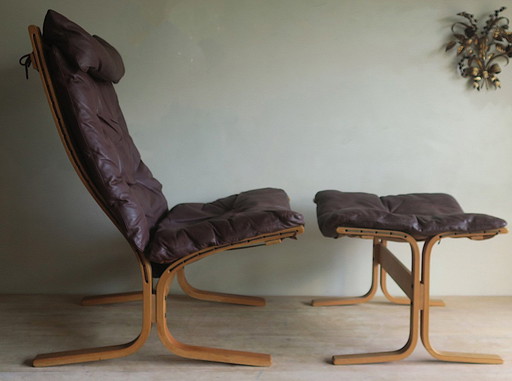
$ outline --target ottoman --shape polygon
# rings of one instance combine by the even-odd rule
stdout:
[[[370,290],[361,297],[313,300],[312,306],[327,306],[356,304],[368,301],[375,295],[380,271],[380,282],[383,293],[392,302],[410,305],[409,338],[403,347],[395,351],[358,354],[333,355],[333,364],[359,364],[383,362],[400,360],[410,355],[416,346],[419,335],[428,352],[438,360],[455,362],[500,364],[504,361],[499,356],[493,355],[438,351],[432,347],[429,337],[429,309],[431,305],[444,305],[441,301],[430,300],[430,260],[433,246],[443,238],[468,238],[474,240],[488,239],[507,232],[505,220],[488,215],[464,212],[457,201],[451,195],[440,193],[419,193],[380,197],[373,194],[358,192],[343,192],[335,190],[325,190],[317,193],[314,200],[317,205],[317,216],[319,229],[324,236],[333,238],[352,237],[373,240],[372,283]],[[411,254],[411,264],[409,269],[386,247],[389,241],[409,244]],[[407,298],[396,298],[390,295],[386,286],[386,273],[394,280],[405,294]],[[420,251],[420,242],[424,245]]]

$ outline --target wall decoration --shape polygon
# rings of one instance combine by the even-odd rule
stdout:
[[[465,12],[458,13],[457,15],[462,17],[466,20],[454,23],[451,28],[453,35],[455,39],[449,42],[446,47],[446,52],[457,46],[457,55],[462,57],[459,62],[458,67],[461,75],[465,78],[469,78],[474,89],[479,90],[483,88],[501,88],[501,83],[497,75],[502,71],[499,63],[509,64],[509,57],[512,57],[512,32],[508,32],[509,24],[509,19],[500,14],[507,8],[502,7],[489,15],[484,27],[481,31],[479,30],[478,21],[473,15]]]

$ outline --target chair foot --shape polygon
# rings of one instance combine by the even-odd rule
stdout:
[[[397,361],[401,360],[409,356],[413,349],[405,351],[382,352],[370,353],[358,354],[336,355],[332,357],[332,361],[333,365],[346,365],[367,364],[388,362]]]
[[[147,338],[141,335],[133,341],[125,344],[93,348],[69,351],[50,353],[37,355],[31,364],[35,367],[44,367],[69,364],[96,361],[117,358],[127,356],[135,352],[143,345]]]
[[[315,299],[311,301],[311,306],[315,307],[330,306],[335,306],[350,305],[359,304],[367,302],[371,298],[365,297],[348,297],[346,298],[329,298]]]
[[[370,300],[372,298],[362,297],[357,298],[325,298],[312,300],[311,304],[313,307],[330,306],[338,306],[360,304],[364,303]],[[410,301],[408,298],[404,298],[392,297],[390,298],[386,296],[389,301],[395,304],[404,305],[410,305]],[[432,299],[429,301],[429,305],[435,307],[445,307],[446,305],[444,301],[440,299]]]
[[[217,302],[250,306],[265,306],[266,302],[264,298],[259,297],[230,294],[207,291],[198,289],[190,285],[186,278],[184,269],[177,270],[177,278],[180,286],[185,293],[191,297],[199,300]]]
[[[466,363],[481,364],[493,364],[498,365],[503,364],[503,360],[500,356],[492,354],[467,353],[461,352],[437,351],[431,348],[427,348],[427,350],[432,356],[438,360],[448,362]]]
[[[143,295],[142,291],[138,292],[131,292],[114,294],[100,295],[89,296],[85,297],[81,300],[80,304],[84,306],[111,304],[120,303],[143,300]]]
[[[270,366],[272,362],[270,355],[261,353],[248,352],[191,345],[185,344],[176,340],[168,333],[162,333],[159,329],[160,338],[163,344],[173,353],[181,357],[198,360],[217,362],[232,364],[253,366],[266,367]]]

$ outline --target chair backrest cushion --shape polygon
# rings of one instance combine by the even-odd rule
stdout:
[[[152,175],[150,171],[142,161],[140,155],[129,134],[112,82],[118,82],[124,74],[124,66],[121,56],[113,47],[101,38],[91,35],[79,26],[58,13],[50,10],[46,16],[43,28],[43,41],[45,49],[45,56],[60,109],[64,119],[64,124],[71,138],[73,147],[79,157],[80,165],[101,197],[103,205],[109,212],[126,238],[140,251],[144,251],[149,242],[153,230],[159,221],[168,211],[167,202],[161,190],[162,186]]]

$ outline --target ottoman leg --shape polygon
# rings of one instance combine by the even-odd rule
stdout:
[[[374,254],[377,261],[397,283],[411,300],[410,308],[409,336],[405,345],[400,349],[393,351],[356,354],[337,355],[333,356],[333,365],[340,365],[363,364],[397,361],[408,357],[414,350],[418,340],[419,334],[419,314],[422,303],[422,298],[420,290],[420,281],[419,277],[420,269],[420,250],[414,238],[406,234],[394,234],[393,240],[409,243],[411,250],[411,270],[408,269],[386,248],[385,241],[389,236],[381,237],[381,232],[373,232],[375,239],[382,237],[383,239],[379,240],[374,240]]]
[[[332,306],[349,305],[365,303],[373,298],[377,290],[378,284],[378,268],[379,264],[377,258],[379,247],[379,240],[375,237],[373,244],[372,269],[372,279],[370,288],[367,293],[361,296],[357,297],[333,298],[328,298],[316,299],[311,302],[311,305],[315,307],[326,306]]]
[[[421,339],[426,350],[435,358],[442,361],[467,363],[490,364],[502,364],[503,360],[500,356],[491,354],[483,354],[456,352],[439,351],[434,349],[430,341],[429,330],[429,324],[430,312],[428,303],[430,291],[430,267],[432,250],[435,244],[442,238],[448,237],[454,235],[440,234],[426,241],[423,248],[422,261],[422,280],[424,291],[424,304],[421,313]],[[457,235],[456,238],[462,235]]]

